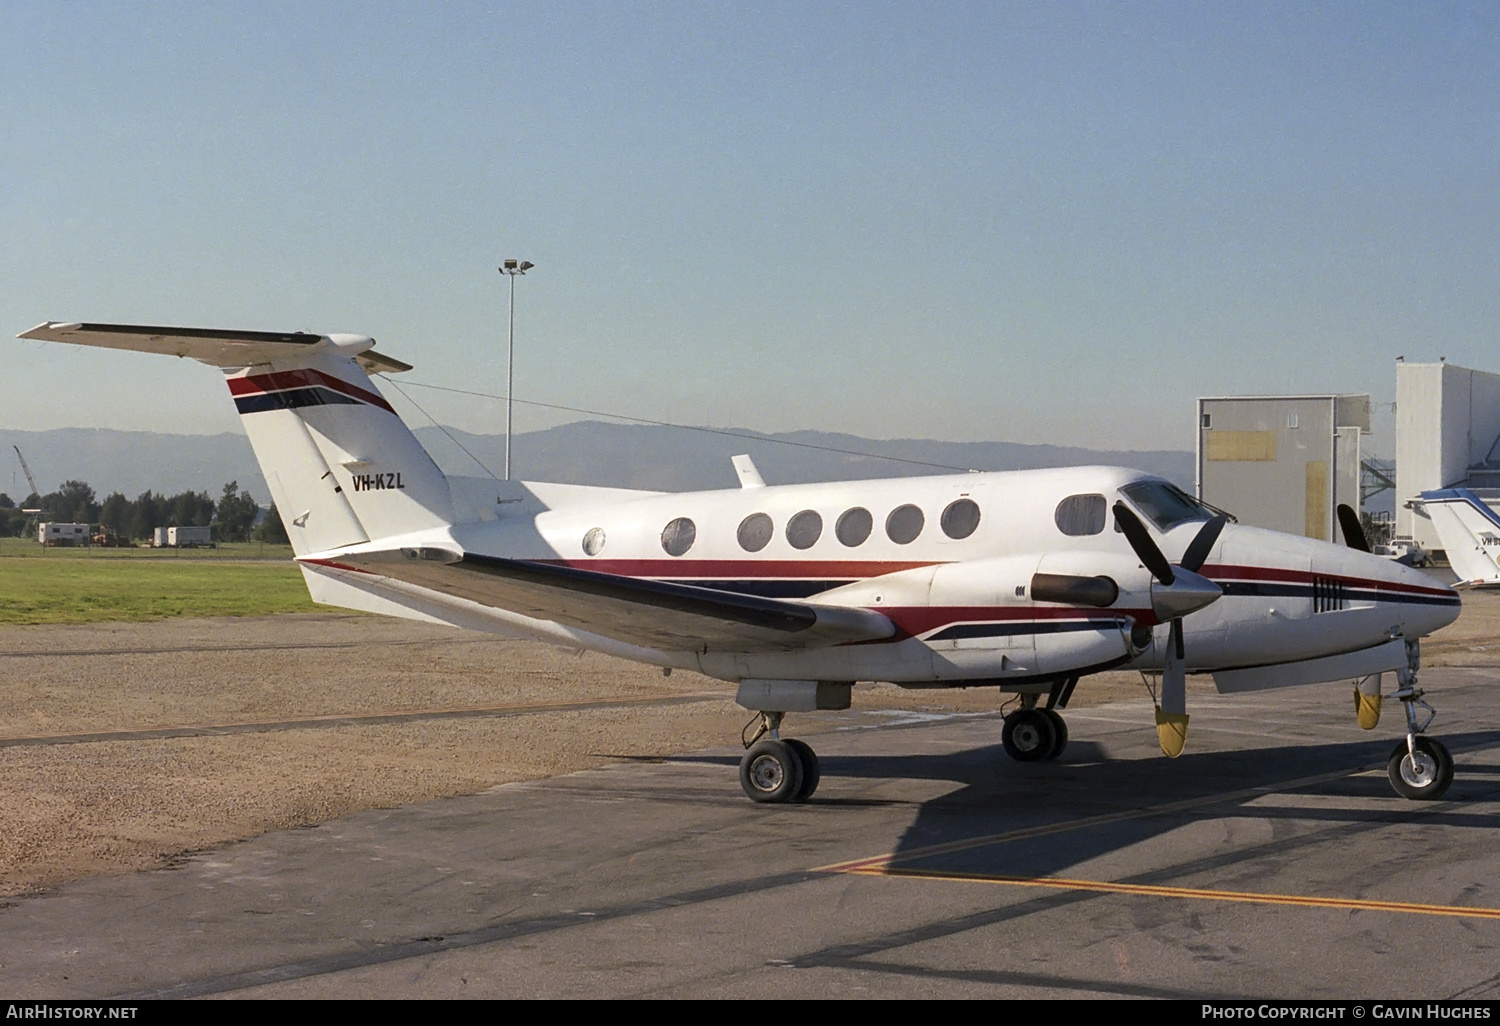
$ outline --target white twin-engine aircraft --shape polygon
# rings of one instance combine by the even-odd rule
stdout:
[[[1408,729],[1388,761],[1391,784],[1405,798],[1437,798],[1451,783],[1454,763],[1443,744],[1424,735],[1434,715],[1417,684],[1420,638],[1456,620],[1461,606],[1456,592],[1419,571],[1371,554],[1352,510],[1340,508],[1346,547],[1243,526],[1156,476],[1101,466],[767,487],[748,456],[735,458],[741,489],[669,493],[445,476],[367,376],[411,369],[374,351],[371,337],[47,322],[19,337],[184,356],[222,368],[313,598],[320,603],[553,642],[737,683],[737,703],[761,715],[739,769],[744,792],[759,802],[804,801],[819,783],[818,760],[806,743],[780,735],[785,713],[848,708],[854,681],[886,681],[910,688],[991,687],[1020,696],[1001,733],[1006,752],[1023,762],[1056,758],[1067,740],[1062,711],[1081,677],[1115,667],[1160,674],[1157,727],[1165,754],[1180,754],[1187,732],[1185,674],[1207,672],[1223,692],[1354,680],[1357,720],[1370,729],[1379,719],[1382,673],[1395,671]]]

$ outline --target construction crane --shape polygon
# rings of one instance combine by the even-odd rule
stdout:
[[[32,493],[38,497],[38,503],[41,499],[41,494],[33,476],[18,446],[13,444],[13,446]],[[40,508],[31,510],[22,510],[23,513],[40,514]]]

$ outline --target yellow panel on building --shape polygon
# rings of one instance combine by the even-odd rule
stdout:
[[[1328,493],[1328,464],[1324,461],[1310,461],[1305,464],[1305,536],[1328,542],[1329,517],[1327,493]]]
[[[1205,457],[1208,461],[1223,462],[1274,462],[1277,457],[1277,445],[1276,432],[1267,430],[1257,431],[1212,430],[1205,433]]]

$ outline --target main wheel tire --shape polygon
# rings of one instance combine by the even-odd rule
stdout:
[[[820,781],[820,763],[814,751],[807,743],[795,738],[787,738],[784,742],[798,757],[801,763],[802,777],[801,785],[793,801],[802,802],[810,798],[816,790]]]
[[[1054,760],[1059,757],[1067,745],[1069,737],[1066,723],[1061,714],[1054,709],[1042,709],[1043,714],[1051,721],[1054,728],[1056,740],[1049,754],[1044,757],[1048,761]]]
[[[1007,753],[1014,759],[1024,762],[1039,761],[1047,758],[1056,746],[1057,732],[1051,719],[1044,710],[1030,709],[1015,712],[1005,718],[1002,734],[1002,743]]]
[[[1434,800],[1440,798],[1452,783],[1454,772],[1452,756],[1441,742],[1425,737],[1417,737],[1415,744],[1417,757],[1414,761],[1405,741],[1399,743],[1392,752],[1387,765],[1388,777],[1393,788],[1402,797],[1413,800]]]
[[[803,783],[802,761],[786,742],[764,738],[752,746],[745,754],[740,764],[740,780],[743,790],[751,800],[761,803],[783,803],[796,800]]]

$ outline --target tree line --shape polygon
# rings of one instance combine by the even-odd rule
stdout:
[[[102,527],[119,537],[139,541],[150,540],[156,527],[211,526],[215,541],[261,541],[284,544],[288,539],[274,505],[263,519],[252,495],[235,481],[227,482],[217,503],[207,492],[186,491],[169,497],[148,490],[132,500],[117,491],[99,501],[93,488],[85,482],[70,479],[48,495],[29,494],[19,506],[6,493],[0,493],[0,533],[10,536],[32,535],[37,515],[21,513],[21,509],[42,509],[41,522],[81,523]]]

